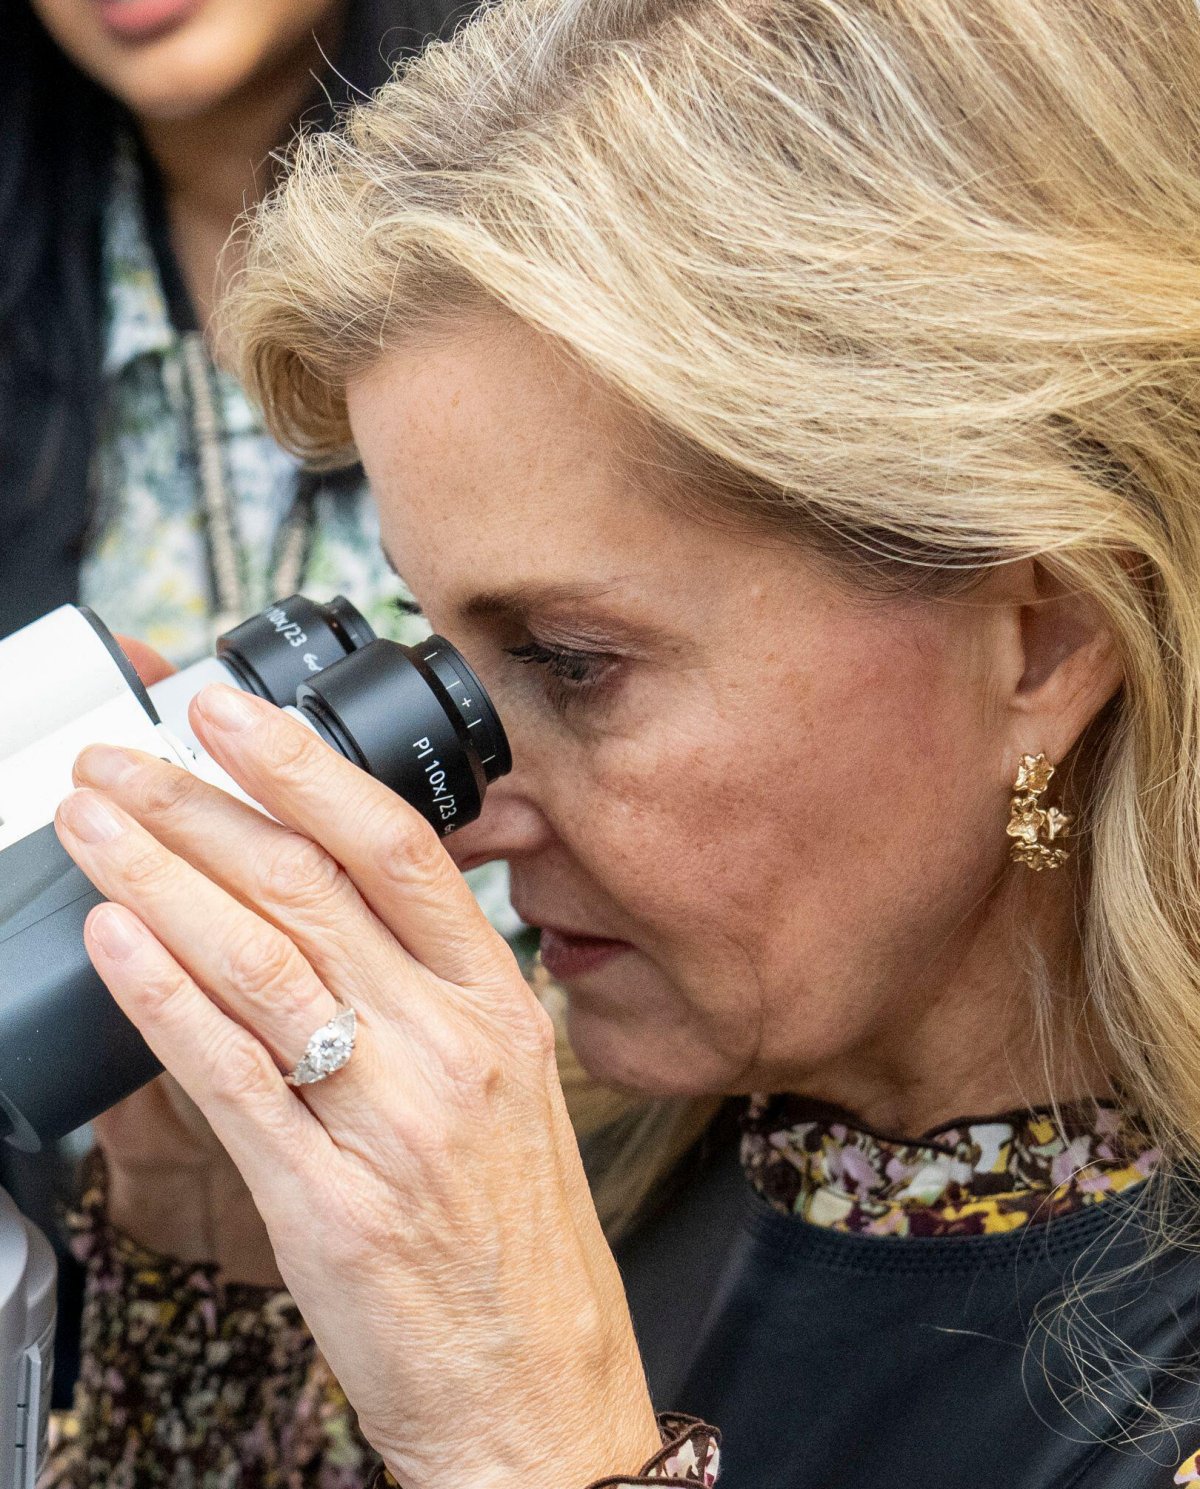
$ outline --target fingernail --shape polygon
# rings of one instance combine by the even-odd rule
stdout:
[[[126,912],[113,905],[104,905],[96,910],[89,919],[88,926],[90,933],[106,956],[115,961],[127,960],[135,951],[144,938],[144,932],[139,922]]]
[[[202,690],[196,700],[197,706],[206,719],[217,727],[230,731],[240,731],[255,721],[256,711],[251,701],[237,689],[223,684],[213,684]]]
[[[70,832],[84,842],[96,844],[113,840],[122,834],[123,828],[121,820],[103,799],[91,792],[84,791],[75,793],[65,799],[59,809],[60,817]]]
[[[137,769],[137,763],[128,751],[111,746],[97,745],[88,748],[78,757],[75,767],[75,778],[84,783],[106,788],[116,788]]]

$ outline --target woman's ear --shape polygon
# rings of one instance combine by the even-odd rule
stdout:
[[[1018,613],[1022,668],[1007,702],[1011,722],[1010,751],[1014,763],[1023,753],[1043,752],[1053,764],[1063,760],[1107,702],[1120,690],[1124,674],[1114,636],[1097,602],[1069,586],[1047,566],[1037,561],[1029,565],[1028,583]]]

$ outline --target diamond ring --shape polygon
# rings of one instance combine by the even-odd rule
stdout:
[[[354,1009],[338,1003],[338,1013],[314,1032],[309,1039],[303,1055],[292,1071],[283,1078],[290,1086],[301,1086],[320,1082],[346,1065],[354,1052],[356,1035],[356,1017]]]

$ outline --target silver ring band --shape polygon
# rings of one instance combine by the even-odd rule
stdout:
[[[314,1032],[309,1039],[302,1057],[293,1070],[284,1077],[287,1084],[296,1087],[320,1082],[346,1065],[354,1052],[356,1037],[356,1014],[352,1008],[339,1003],[337,1014]]]

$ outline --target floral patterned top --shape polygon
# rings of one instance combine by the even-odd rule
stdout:
[[[1059,1217],[1123,1191],[1149,1177],[1161,1157],[1158,1151],[1114,1103],[1095,1101],[1051,1110],[1019,1111],[988,1119],[961,1119],[914,1139],[880,1137],[858,1128],[848,1115],[798,1096],[755,1097],[743,1121],[742,1159],[753,1186],[774,1209],[834,1230],[874,1236],[935,1236],[996,1234]]]
[[[95,1153],[88,1162],[90,1180],[72,1224],[75,1252],[88,1268],[81,1369],[74,1412],[55,1421],[57,1443],[38,1489],[312,1489],[360,1489],[392,1482],[357,1429],[356,1418],[286,1291],[224,1282],[212,1265],[186,1264],[147,1251],[107,1224],[104,1162]],[[712,1486],[719,1474],[719,1433],[693,1419],[669,1413],[659,1418],[664,1448],[633,1478],[607,1478],[589,1489],[621,1489],[640,1484]]]
[[[212,1266],[183,1264],[149,1253],[107,1225],[103,1165],[93,1159],[90,1184],[74,1224],[75,1250],[87,1266],[88,1289],[77,1409],[43,1489],[292,1489],[359,1489],[379,1473],[377,1462],[357,1432],[352,1413],[287,1293],[224,1283]],[[1159,1156],[1133,1121],[1107,1101],[959,1121],[912,1140],[871,1135],[840,1112],[796,1096],[755,1097],[743,1121],[743,1161],[751,1183],[770,1205],[807,1223],[879,1237],[882,1245],[903,1245],[903,1237],[993,1233],[1043,1223],[1128,1189],[1152,1174]],[[687,1419],[663,1417],[664,1451],[634,1480],[606,1480],[610,1489],[632,1483],[714,1483],[720,1465],[717,1433]]]

